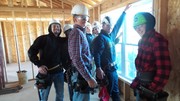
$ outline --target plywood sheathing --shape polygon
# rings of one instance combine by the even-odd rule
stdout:
[[[169,0],[168,3],[168,13],[167,11],[168,16],[167,31],[167,38],[169,41],[169,47],[171,55],[172,65],[172,70],[168,84],[166,87],[166,91],[167,89],[170,93],[170,96],[168,101],[179,101],[180,97],[180,28],[180,9],[179,4],[180,6],[180,1],[178,0]]]

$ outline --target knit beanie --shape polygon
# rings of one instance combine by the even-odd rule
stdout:
[[[135,27],[146,23],[147,22],[146,19],[142,13],[138,13],[134,16],[134,20],[133,25]]]
[[[156,21],[154,16],[148,12],[141,12],[136,14],[135,14],[134,18],[133,27],[135,27],[139,25],[146,24],[146,31],[148,31],[154,29]]]

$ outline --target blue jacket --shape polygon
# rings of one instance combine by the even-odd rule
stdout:
[[[114,62],[115,62],[116,58],[115,45],[115,41],[117,34],[118,33],[120,28],[122,24],[126,13],[124,11],[117,21],[111,33],[109,34],[107,33],[103,30],[102,29],[100,33],[93,41],[93,53],[95,64],[97,68],[101,67],[103,68]]]

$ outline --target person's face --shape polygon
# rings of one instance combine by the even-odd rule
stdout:
[[[61,26],[58,24],[52,24],[51,27],[51,29],[54,35],[57,36],[61,33],[60,32]]]
[[[141,37],[145,34],[146,30],[146,24],[141,24],[143,25],[139,25],[133,28],[136,30],[136,31]]]
[[[92,31],[93,34],[98,35],[99,33],[99,28],[98,27],[94,27]]]
[[[74,20],[75,20],[75,24],[77,24],[84,28],[86,23],[89,19],[89,17],[85,15],[77,15]]]
[[[92,33],[92,30],[90,26],[86,26],[86,33]]]
[[[111,25],[109,24],[104,23],[102,27],[102,29],[108,33],[109,34],[111,30]]]

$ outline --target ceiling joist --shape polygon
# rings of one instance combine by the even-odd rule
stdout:
[[[0,7],[0,11],[20,11],[27,12],[25,11],[32,12],[51,12],[51,8],[36,8],[30,7],[26,8],[16,7]],[[52,8],[53,12],[57,12],[61,13],[62,12],[71,14],[70,13],[71,9],[65,9],[53,8],[53,10]]]

